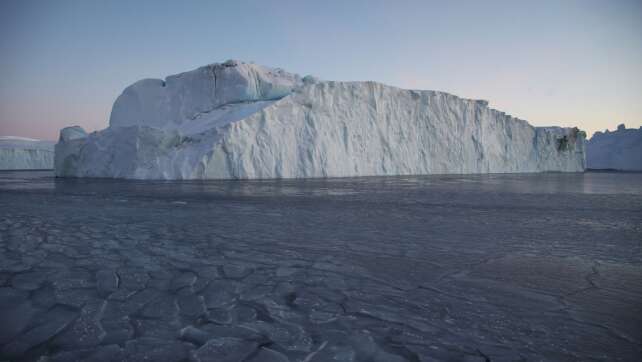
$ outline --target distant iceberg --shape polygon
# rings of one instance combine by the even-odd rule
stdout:
[[[593,136],[587,143],[587,167],[590,169],[607,169],[627,171],[642,171],[642,127],[638,129],[627,129],[624,124],[620,124],[615,131],[596,132]]]
[[[16,170],[39,169],[54,169],[54,142],[50,141],[45,141],[22,137],[6,136],[0,136],[0,170]]]
[[[114,103],[108,129],[88,134],[78,127],[63,129],[56,149],[55,170],[57,176],[150,179],[238,179],[332,177],[460,173],[494,173],[559,171],[572,172],[583,171],[585,166],[585,134],[576,128],[534,127],[524,121],[488,107],[487,101],[463,99],[443,92],[402,89],[373,82],[349,82],[321,81],[311,76],[302,77],[282,70],[231,60],[165,78],[141,80],[126,88]]]

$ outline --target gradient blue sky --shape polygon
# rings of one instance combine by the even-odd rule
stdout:
[[[406,88],[443,90],[463,97],[488,99],[491,106],[538,125],[578,126],[591,133],[623,123],[635,128],[642,126],[642,0],[582,1],[287,1],[57,1],[4,0],[0,1],[0,134],[56,140],[59,128],[76,123],[91,131],[106,127],[112,103],[124,87],[141,78],[159,78],[231,57],[332,80],[372,80]]]

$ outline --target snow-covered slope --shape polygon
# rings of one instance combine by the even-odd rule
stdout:
[[[587,167],[591,169],[610,169],[632,171],[642,171],[642,127],[638,129],[626,129],[625,124],[620,124],[616,131],[610,132],[607,130],[604,132],[596,132],[593,136],[587,143]]]
[[[0,170],[42,169],[52,169],[54,162],[54,142],[37,140],[28,138],[8,136],[0,136]]]
[[[576,129],[555,127],[535,128],[526,122],[489,108],[485,101],[463,99],[443,92],[407,90],[372,82],[337,82],[319,81],[309,76],[302,78],[284,71],[236,61],[229,61],[222,64],[214,64],[161,80],[143,80],[127,88],[114,104],[109,128],[87,135],[80,129],[64,129],[56,149],[56,174],[60,176],[137,178],[142,179],[209,179],[322,177],[453,173],[584,171],[584,134]]]

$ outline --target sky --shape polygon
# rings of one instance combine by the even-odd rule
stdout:
[[[491,106],[536,125],[578,126],[589,134],[624,123],[631,128],[642,127],[642,0],[466,1],[391,0],[263,1],[185,1],[1,0],[0,7],[0,134],[55,140],[61,127],[79,125],[90,131],[106,128],[113,102],[125,87],[142,78],[159,78],[232,58],[280,68],[303,75],[311,74],[326,80],[371,80],[405,88],[439,90],[467,98],[487,99]]]

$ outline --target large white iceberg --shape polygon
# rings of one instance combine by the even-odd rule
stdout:
[[[606,129],[604,133],[597,131],[587,143],[587,167],[591,169],[606,169],[630,171],[642,171],[642,127],[638,129],[626,129],[625,124],[620,124],[616,131],[610,132]]]
[[[0,136],[0,170],[16,170],[39,169],[52,169],[54,165],[54,142],[21,137],[7,136]]]
[[[234,179],[328,177],[454,173],[503,173],[507,172],[584,171],[584,133],[574,128],[534,127],[524,121],[489,108],[486,101],[464,99],[442,92],[401,89],[373,82],[348,82],[320,81],[311,76],[301,77],[281,70],[231,60],[221,64],[213,64],[161,80],[149,79],[140,81],[125,89],[115,102],[107,129],[87,135],[77,127],[63,129],[56,150],[55,170],[57,176],[135,178],[140,179]]]

